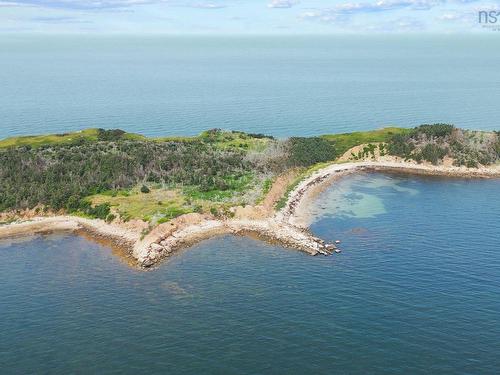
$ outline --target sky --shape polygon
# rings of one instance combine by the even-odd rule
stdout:
[[[478,23],[478,10],[500,11],[500,0],[305,0],[23,0],[0,0],[0,33],[79,33],[102,34],[303,34],[382,33],[470,33],[495,31]]]

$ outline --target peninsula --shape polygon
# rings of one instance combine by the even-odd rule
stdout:
[[[134,265],[147,268],[200,240],[224,233],[252,235],[315,255],[329,255],[337,248],[312,235],[308,230],[307,202],[311,196],[338,177],[361,170],[381,170],[468,177],[500,177],[500,132],[466,131],[447,124],[431,124],[410,129],[388,128],[365,132],[279,139],[264,135],[214,129],[193,137],[148,138],[118,130],[89,129],[73,133],[11,138],[0,141],[0,238],[55,231],[85,231],[95,238],[105,238],[125,250]]]

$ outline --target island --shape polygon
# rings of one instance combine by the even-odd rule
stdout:
[[[151,138],[118,130],[88,129],[72,133],[8,138],[0,141],[0,238],[59,231],[73,231],[97,240],[104,240],[121,249],[129,264],[145,270],[201,240],[226,233],[253,236],[314,255],[329,255],[338,251],[336,246],[312,235],[308,229],[310,222],[307,206],[313,196],[340,177],[358,171],[378,170],[437,175],[486,178],[500,177],[500,132],[463,130],[449,124],[425,124],[411,129],[391,127],[371,131],[280,139],[265,135],[213,129],[194,137],[173,137]]]

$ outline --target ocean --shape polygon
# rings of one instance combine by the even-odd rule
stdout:
[[[65,373],[134,374],[141,372],[179,374],[483,374],[496,374],[500,365],[500,252],[498,247],[500,179],[449,179],[378,173],[362,173],[342,178],[321,194],[311,208],[315,219],[311,227],[314,233],[330,241],[340,239],[343,252],[329,257],[315,257],[243,237],[225,236],[205,241],[181,253],[149,272],[134,271],[108,248],[70,234],[1,241],[0,249],[0,333],[0,373]]]
[[[170,135],[194,135],[212,127],[268,134],[280,137],[346,132],[371,129],[392,125],[410,127],[425,123],[447,122],[463,128],[489,130],[498,129],[497,113],[500,100],[500,41],[495,35],[415,36],[252,36],[246,37],[156,36],[56,36],[0,35],[0,138],[19,135],[67,132],[89,127],[118,128],[151,136]]]
[[[423,177],[396,174],[362,173],[345,177],[320,194],[311,208],[314,220],[310,230],[327,241],[341,240],[342,253],[329,257],[315,257],[248,238],[225,236],[202,242],[146,273],[132,269],[110,248],[70,234],[29,237],[0,241],[0,374],[52,373],[135,374],[139,372],[183,374],[495,374],[500,366],[500,260],[499,243],[500,180]],[[0,35],[0,138],[29,134],[62,133],[90,127],[118,128],[151,136],[194,135],[212,127],[283,136],[347,132],[391,126],[412,127],[423,123],[448,122],[467,129],[499,130],[496,116],[500,99],[500,41],[493,36],[320,36],[185,37]]]

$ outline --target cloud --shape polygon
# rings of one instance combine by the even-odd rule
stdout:
[[[79,19],[75,17],[65,16],[53,16],[51,17],[35,17],[30,19],[31,21],[39,23],[56,24],[73,24],[92,23],[89,21],[87,21]]]
[[[259,32],[272,32],[279,29],[287,28],[295,32],[303,30],[309,32],[364,31],[377,31],[433,29],[439,31],[462,28],[467,31],[478,16],[473,7],[481,5],[484,9],[489,9],[485,4],[500,4],[500,0],[317,0],[313,1],[287,0],[265,0],[261,1],[249,0],[0,0],[0,13],[17,14],[22,15],[22,21],[8,21],[11,23],[31,21],[42,31],[47,24],[47,29],[56,29],[51,24],[66,24],[84,22],[68,17],[49,17],[53,16],[74,16],[84,20],[89,19],[102,30],[144,30],[155,32],[184,32],[213,30],[244,32],[250,27]],[[159,15],[173,16],[171,24],[163,24],[157,19]],[[95,15],[110,12],[114,17],[100,17]],[[19,7],[19,9],[2,12],[7,7]],[[318,4],[314,7],[304,8],[306,4]],[[283,19],[284,14],[292,17]],[[260,17],[264,12],[266,17]],[[3,15],[3,22],[7,16]]]
[[[333,8],[334,11],[346,13],[366,13],[386,11],[408,8],[419,10],[426,10],[438,5],[443,4],[446,0],[380,0],[375,2],[353,3],[349,2],[340,4]]]
[[[469,25],[471,27],[475,27],[479,25],[478,20],[478,12],[485,10],[500,10],[499,5],[492,5],[492,7],[487,7],[485,8],[476,6],[464,9],[458,9],[448,10],[436,17],[436,20],[441,21],[441,23],[450,26],[461,27]]]
[[[328,8],[313,9],[301,14],[299,18],[314,20],[319,20],[323,22],[330,20],[337,20],[342,15],[368,14],[372,13],[393,11],[398,10],[428,10],[443,5],[450,4],[467,4],[476,2],[480,0],[380,0],[372,2],[344,2]]]
[[[347,22],[350,18],[350,17],[344,14],[327,9],[323,9],[321,10],[311,10],[304,12],[299,15],[299,19],[307,21],[315,21],[323,23],[334,24],[343,24]]]
[[[213,3],[191,3],[187,4],[184,4],[183,6],[192,8],[205,9],[221,9],[226,7],[226,5],[219,4]]]
[[[203,1],[195,2],[191,1],[167,0],[20,0],[14,1],[0,0],[0,6],[33,6],[49,8],[77,10],[91,10],[114,9],[121,9],[143,5],[166,4],[179,7],[185,7],[201,9],[219,9],[224,8],[227,6],[214,2],[209,2]]]
[[[402,32],[400,31],[408,32],[424,31],[426,28],[425,24],[421,21],[414,18],[408,17],[401,17],[403,18],[398,18],[385,23],[380,26],[380,31],[387,32]]]
[[[283,9],[290,8],[299,3],[299,0],[270,0],[272,1],[268,4],[268,8]]]
[[[299,18],[303,20],[334,24],[347,24],[351,18],[359,14],[368,14],[395,11],[398,10],[428,10],[439,5],[445,4],[447,0],[380,0],[373,2],[347,2],[341,3],[329,8],[311,9],[300,14]],[[402,29],[418,29],[423,25],[413,22],[409,22],[409,19],[400,19],[389,24],[389,28],[393,24],[399,24]]]
[[[442,14],[436,18],[439,20],[442,21],[456,21],[463,20],[465,15],[462,13],[452,12],[448,12],[443,14]]]
[[[153,4],[168,3],[170,0],[18,0],[14,2],[10,1],[0,0],[0,6],[34,6],[52,8],[86,10],[100,9],[119,8],[129,7],[138,5]]]
[[[18,2],[12,1],[6,1],[0,0],[0,7],[16,7],[25,6],[28,4],[23,4]]]

